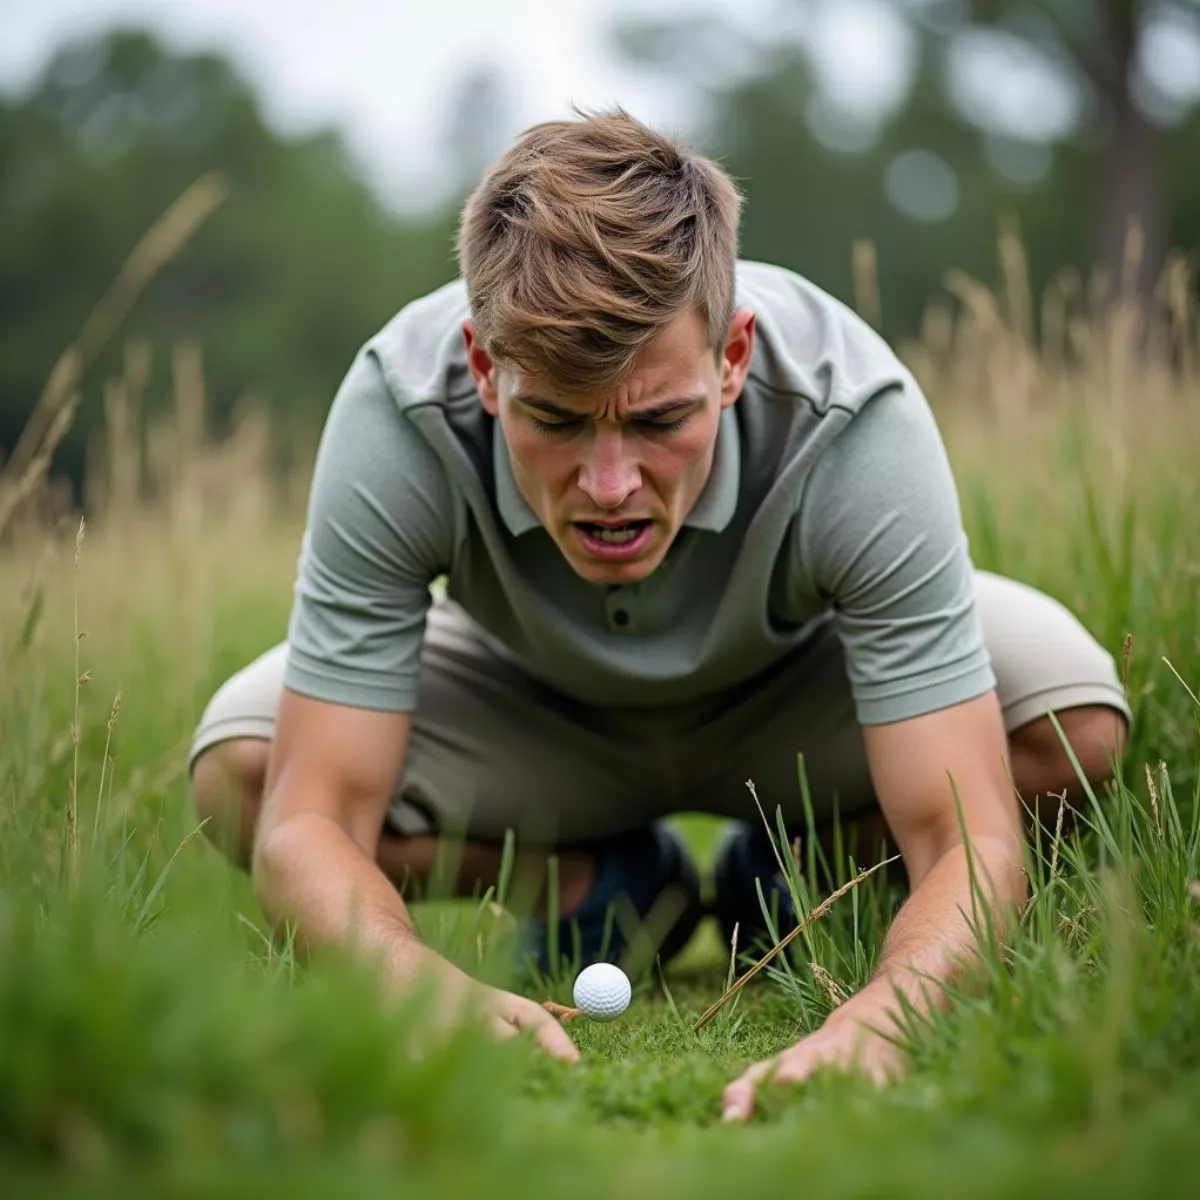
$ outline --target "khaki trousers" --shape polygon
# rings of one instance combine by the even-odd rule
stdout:
[[[420,689],[406,762],[391,805],[389,824],[401,835],[442,831],[483,840],[500,840],[510,827],[521,842],[583,843],[631,831],[672,813],[698,811],[747,820],[759,820],[746,781],[752,780],[769,817],[779,805],[790,833],[804,828],[797,758],[802,753],[817,818],[831,814],[835,800],[842,815],[856,814],[876,805],[840,647],[832,629],[746,683],[718,696],[663,710],[599,708],[578,702],[524,674],[486,648],[459,607],[442,601],[431,609],[423,651]],[[977,601],[1006,728],[1010,732],[1051,710],[1105,704],[1131,717],[1112,657],[1065,607],[1039,591],[991,573],[976,572]],[[223,685],[208,705],[194,737],[190,762],[221,740],[273,737],[287,654],[286,642],[266,652]]]

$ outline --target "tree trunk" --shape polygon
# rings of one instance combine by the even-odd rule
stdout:
[[[1138,34],[1136,4],[1118,3],[1110,5],[1108,65],[1111,73],[1105,97],[1108,125],[1100,171],[1100,186],[1096,241],[1096,262],[1112,270],[1114,287],[1119,286],[1126,261],[1127,240],[1131,226],[1141,231],[1140,260],[1128,282],[1138,296],[1146,298],[1151,294],[1162,257],[1162,216],[1156,157],[1157,131],[1136,107],[1132,93],[1132,74]]]

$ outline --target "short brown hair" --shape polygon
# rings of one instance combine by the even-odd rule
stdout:
[[[530,126],[488,171],[463,208],[457,248],[478,335],[493,360],[545,375],[566,391],[582,391],[616,383],[631,370],[639,351],[679,313],[694,307],[705,321],[711,347],[722,349],[733,310],[741,194],[730,178],[711,160],[689,151],[620,110]]]

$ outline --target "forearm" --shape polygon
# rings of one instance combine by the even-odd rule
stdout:
[[[420,941],[402,899],[383,872],[337,821],[316,813],[303,813],[290,817],[269,831],[254,855],[253,878],[260,903],[274,926],[292,925],[301,950],[353,947],[381,957],[387,981],[401,987],[412,983],[418,975],[431,970],[448,976],[459,972]]]
[[[898,1006],[894,991],[898,990],[921,1012],[946,1003],[945,991],[936,983],[951,980],[958,969],[977,958],[976,936],[972,928],[985,929],[989,919],[1001,937],[1012,905],[1021,908],[1029,895],[1020,840],[991,837],[972,841],[971,856],[978,890],[973,894],[966,850],[960,843],[945,851],[916,887],[893,921],[871,982],[857,996],[891,1010]]]

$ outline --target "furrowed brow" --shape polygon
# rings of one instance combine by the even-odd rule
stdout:
[[[518,394],[513,400],[525,407],[552,417],[565,420],[570,419],[581,419],[583,415],[573,410],[561,407],[549,401],[533,395]]]
[[[677,413],[683,409],[701,407],[707,399],[702,395],[695,395],[670,399],[656,404],[635,410],[629,414],[632,420],[655,420]],[[517,402],[530,409],[559,420],[579,420],[586,419],[587,415],[571,409],[562,407],[538,396],[521,394],[514,397]]]

